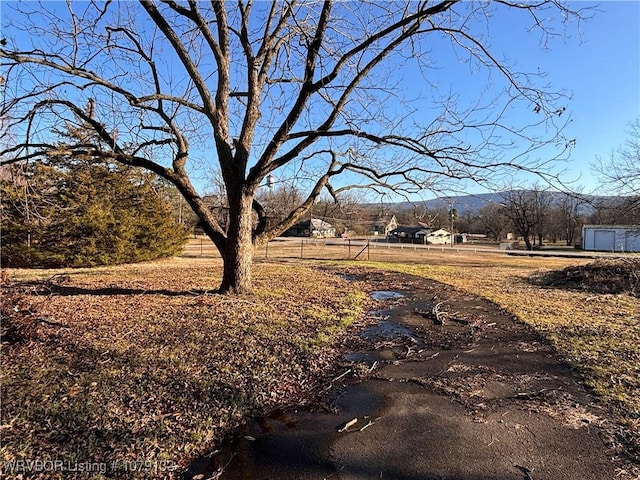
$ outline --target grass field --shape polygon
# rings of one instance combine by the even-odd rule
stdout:
[[[316,268],[317,260],[294,261],[297,245],[284,244],[280,250],[272,243],[268,259],[289,259],[272,263],[257,255],[254,293],[235,297],[213,293],[221,276],[221,264],[212,251],[203,258],[179,258],[160,262],[104,268],[54,271],[14,270],[6,272],[5,283],[22,282],[11,295],[3,294],[3,312],[14,319],[11,341],[2,344],[2,457],[6,470],[12,460],[62,459],[70,465],[94,462],[96,470],[103,465],[109,471],[91,478],[116,475],[122,478],[161,478],[183,468],[191,458],[214,449],[222,436],[248,416],[287,405],[301,403],[320,387],[319,380],[337,358],[332,346],[365,307],[366,297],[358,284]],[[394,270],[434,279],[488,298],[540,331],[620,420],[621,430],[631,447],[640,448],[640,301],[636,296],[544,287],[539,280],[545,272],[588,263],[583,260],[404,251],[375,252],[370,261],[350,262],[361,266]]]

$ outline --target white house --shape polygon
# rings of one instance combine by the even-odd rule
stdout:
[[[452,244],[452,234],[444,229],[439,229],[431,232],[426,231],[426,244]]]
[[[582,246],[583,250],[598,251],[625,252],[640,252],[640,225],[585,225],[582,229]]]
[[[399,226],[389,233],[400,242],[403,243],[430,244],[436,244],[440,245],[445,244],[451,244],[452,240],[452,234],[444,229],[433,230],[419,226],[415,227],[409,227]]]
[[[373,222],[368,226],[368,232],[374,235],[379,235],[386,236],[390,235],[392,231],[398,227],[398,223],[395,215],[390,216],[380,216]]]
[[[300,222],[296,224],[284,232],[283,236],[309,237],[313,238],[336,237],[336,230],[332,225],[320,219],[312,218],[312,219]]]

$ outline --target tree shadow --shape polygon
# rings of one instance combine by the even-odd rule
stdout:
[[[63,285],[46,281],[28,281],[19,283],[9,286],[8,288],[18,289],[22,293],[27,293],[36,296],[45,296],[49,295],[66,296],[90,295],[95,296],[134,295],[159,295],[171,297],[188,296],[198,296],[210,294],[220,294],[220,290],[217,288],[209,290],[204,289],[184,290],[158,289],[129,288],[115,287],[89,288]]]

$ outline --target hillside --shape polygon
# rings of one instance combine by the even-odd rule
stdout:
[[[473,194],[438,198],[416,203],[424,205],[428,209],[432,210],[443,209],[448,210],[451,203],[461,217],[467,212],[476,212],[489,203],[500,203],[507,197],[509,192],[508,191],[480,194]],[[594,205],[605,202],[615,202],[619,201],[620,197],[606,196],[583,195],[585,202],[581,209],[580,214],[590,215],[593,211]],[[402,209],[416,204],[410,202],[400,202],[389,205]],[[549,194],[555,197],[553,204],[557,203],[565,194],[561,192],[550,192]]]

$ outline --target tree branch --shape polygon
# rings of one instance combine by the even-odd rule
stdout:
[[[263,233],[254,236],[254,244],[257,246],[264,244],[274,238],[282,232],[289,228],[297,222],[301,216],[307,212],[315,202],[324,188],[328,185],[330,178],[335,175],[334,169],[338,164],[338,158],[336,152],[329,150],[316,152],[312,155],[317,155],[325,153],[330,154],[332,159],[329,166],[326,170],[325,174],[320,177],[305,200],[296,208],[291,211],[287,217]]]

